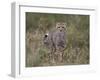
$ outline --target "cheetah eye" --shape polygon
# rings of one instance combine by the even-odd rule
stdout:
[[[64,28],[63,26],[62,28]]]
[[[58,28],[60,28],[59,26]]]

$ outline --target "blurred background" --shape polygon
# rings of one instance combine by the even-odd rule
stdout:
[[[74,65],[89,64],[89,33],[89,15],[81,15],[65,14],[56,14],[40,13],[36,13],[26,12],[26,67],[44,66],[48,66],[63,65]],[[44,46],[43,42],[43,38],[46,33],[51,31],[55,29],[55,23],[58,22],[63,22],[67,23],[67,27],[66,25],[67,31],[67,40],[66,38],[67,43],[67,47],[65,51],[64,52],[63,63],[61,64],[51,64],[49,63],[48,54],[48,49]]]

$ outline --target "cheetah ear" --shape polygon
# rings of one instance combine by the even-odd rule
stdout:
[[[56,28],[57,30],[58,26],[56,23]]]
[[[59,24],[61,23],[58,22],[55,24],[57,30]]]
[[[67,23],[64,23],[65,27],[64,27],[67,32]]]
[[[66,26],[67,26],[67,23],[62,23]]]
[[[67,27],[64,27],[65,31],[67,31]]]
[[[56,30],[58,28],[56,25]]]

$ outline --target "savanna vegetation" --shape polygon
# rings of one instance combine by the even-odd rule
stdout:
[[[60,64],[50,64],[49,61],[48,56],[48,52],[49,50],[44,46],[43,41],[44,34],[49,31],[51,31],[55,29],[55,23],[60,21],[62,22],[66,22],[67,24],[66,29],[67,27],[67,40],[66,38],[67,43],[67,47],[65,51],[64,52],[63,62],[59,65],[74,65],[85,64],[89,64],[89,33],[89,15],[81,15],[65,14],[54,14],[40,13],[36,13],[26,12],[26,67],[44,66],[49,66],[58,65]]]

